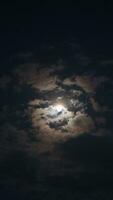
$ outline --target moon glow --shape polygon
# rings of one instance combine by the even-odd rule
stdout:
[[[53,108],[57,113],[61,113],[59,112],[63,113],[61,112],[67,109],[61,104],[58,104],[54,106]]]

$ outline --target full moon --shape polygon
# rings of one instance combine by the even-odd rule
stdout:
[[[59,104],[58,104],[54,106],[54,110],[55,108],[56,112],[60,113],[58,112],[61,112],[65,110],[65,107],[63,105]]]

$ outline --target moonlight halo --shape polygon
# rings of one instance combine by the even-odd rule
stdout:
[[[61,104],[57,104],[52,108],[56,110],[57,113],[58,111],[58,113],[63,111],[67,109]]]

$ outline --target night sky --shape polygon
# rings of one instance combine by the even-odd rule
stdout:
[[[77,200],[109,200],[113,199],[113,20],[113,7],[112,2],[98,1],[98,4],[94,1],[79,1],[74,4],[63,2],[57,2],[38,1],[37,4],[29,3],[0,3],[0,108],[0,200],[14,199],[17,200]]]

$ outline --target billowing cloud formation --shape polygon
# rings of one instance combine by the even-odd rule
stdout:
[[[105,105],[106,106],[101,106],[93,97],[89,100],[91,100],[91,103],[93,108],[95,112],[104,112],[109,110],[107,106]]]
[[[57,187],[61,189],[64,188],[74,187],[75,191],[75,185],[81,186],[79,185],[85,186],[91,183],[94,187],[99,180],[103,183],[103,179],[108,176],[112,177],[112,173],[108,173],[109,169],[112,171],[113,167],[112,161],[113,140],[112,133],[113,128],[112,121],[113,117],[112,102],[112,84],[107,84],[111,81],[106,74],[94,73],[85,68],[79,71],[79,69],[67,65],[63,66],[59,64],[51,65],[52,64],[43,65],[39,63],[30,63],[29,61],[33,54],[26,55],[19,55],[18,59],[22,58],[24,60],[24,64],[16,66],[11,75],[3,76],[0,80],[1,104],[1,110],[0,119],[1,123],[0,132],[1,137],[0,142],[0,164],[6,159],[7,162],[4,162],[3,166],[10,166],[11,182],[18,185],[19,181],[23,192],[23,183],[32,184],[31,191],[35,191],[34,185],[36,189],[41,187],[43,193],[44,184],[47,185],[51,184],[53,189],[53,183],[57,184]],[[77,63],[86,65],[87,61],[82,57],[80,63],[78,60]],[[22,164],[23,168],[22,167],[23,175],[21,171],[18,164]],[[14,170],[11,171],[11,164],[13,165],[14,162]],[[7,169],[4,174],[7,176]],[[23,176],[23,180],[18,179]],[[62,108],[56,107],[62,105]],[[105,177],[104,176],[105,169],[106,171]],[[59,183],[55,183],[57,179]],[[97,179],[100,172],[100,177]],[[17,165],[15,164],[17,158]],[[14,183],[15,178],[17,182]],[[108,185],[108,178],[106,182]],[[18,168],[20,173],[18,174]],[[30,161],[28,161],[30,156]]]
[[[57,82],[57,77],[58,76],[50,74],[54,71],[52,68],[43,68],[45,69],[39,67],[39,65],[35,64],[34,64],[30,63],[32,64],[27,64],[22,66],[19,69],[15,70],[15,73],[18,78],[20,83],[23,84],[27,84],[31,86],[33,87],[31,88],[39,89],[41,91],[52,90],[56,88],[57,87],[56,80]]]
[[[65,79],[63,83],[66,85],[77,85],[81,87],[85,92],[89,93],[93,93],[97,90],[96,89],[100,83],[101,84],[103,82],[107,81],[108,80],[105,76],[104,78],[103,76],[98,78],[94,76],[90,75],[75,75],[75,76],[73,75],[72,77],[68,78]]]
[[[71,119],[69,122],[69,131],[74,134],[77,135],[75,134],[79,135],[78,134],[88,133],[95,128],[94,122],[93,121],[90,116],[88,116],[84,114],[78,114],[78,115],[73,118],[75,119]]]
[[[32,98],[26,102],[25,116],[28,118],[30,123],[31,123],[32,129],[35,134],[35,139],[40,141],[38,145],[40,146],[39,151],[44,151],[40,148],[45,146],[46,150],[50,148],[51,149],[53,145],[59,141],[65,141],[72,137],[77,137],[82,134],[92,134],[96,133],[95,129],[96,129],[102,125],[104,130],[107,122],[106,117],[103,121],[101,113],[108,112],[109,109],[106,106],[99,104],[95,97],[97,89],[102,83],[105,83],[110,80],[104,76],[96,76],[92,74],[87,75],[74,73],[73,75],[67,75],[67,67],[60,64],[52,65],[47,67],[37,63],[25,63],[25,64],[18,66],[13,72],[14,80],[16,77],[16,85],[13,86],[16,92],[21,95],[22,89],[26,84],[29,88],[34,89],[35,94],[33,99],[33,93],[31,96]],[[65,109],[59,112],[53,107],[58,104],[64,104]],[[2,78],[1,81],[7,85],[13,78],[7,77],[9,78]],[[97,117],[97,113],[99,113],[99,118]],[[89,93],[94,94],[88,96]],[[19,88],[19,93],[18,93],[17,89]]]

